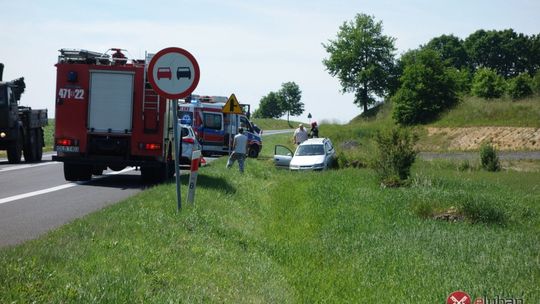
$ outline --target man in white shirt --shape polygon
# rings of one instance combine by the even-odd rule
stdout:
[[[233,144],[233,151],[230,156],[227,163],[227,168],[230,168],[234,164],[235,160],[238,160],[239,170],[242,174],[244,171],[244,162],[246,157],[248,146],[248,140],[247,136],[243,134],[244,130],[241,126],[238,130],[239,133],[234,137]]]
[[[293,138],[293,143],[297,145],[301,144],[303,142],[308,139],[308,134],[306,130],[304,129],[303,124],[299,124],[299,127],[294,131]]]

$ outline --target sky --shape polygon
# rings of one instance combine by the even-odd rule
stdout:
[[[517,32],[529,35],[540,33],[540,1],[536,0],[438,0],[405,0],[401,1],[379,0],[364,1],[360,0],[303,0],[297,1],[271,0],[124,1],[55,1],[0,0],[0,62],[5,63],[4,82],[24,75],[27,88],[21,99],[21,105],[49,109],[49,116],[54,117],[56,69],[55,64],[61,48],[84,49],[103,53],[112,47],[126,49],[130,58],[143,59],[145,52],[156,53],[163,48],[178,47],[188,50],[197,60],[201,69],[200,82],[193,94],[228,96],[234,92],[240,103],[251,104],[252,109],[258,108],[260,98],[272,91],[278,91],[284,82],[295,81],[301,89],[305,112],[294,120],[307,122],[308,112],[318,123],[346,123],[361,113],[361,109],[353,103],[354,95],[342,93],[338,80],[329,75],[321,61],[329,56],[321,44],[335,38],[340,26],[360,13],[367,14],[382,22],[384,34],[395,38],[396,56],[427,43],[430,39],[445,34],[453,34],[463,39],[478,29],[497,30],[512,28]]]

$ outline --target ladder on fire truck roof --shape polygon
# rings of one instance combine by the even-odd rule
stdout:
[[[158,131],[159,123],[160,101],[160,97],[153,89],[147,78],[148,66],[149,63],[154,54],[149,54],[145,51],[144,76],[144,83],[142,109],[144,131],[148,133],[154,133]]]

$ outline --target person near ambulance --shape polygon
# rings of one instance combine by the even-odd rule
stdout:
[[[303,125],[304,124],[299,124],[299,127],[294,131],[293,138],[293,143],[296,145],[300,145],[300,144],[308,139],[308,134]]]
[[[248,149],[248,137],[244,133],[244,128],[240,127],[238,130],[239,133],[234,137],[233,144],[233,151],[229,157],[226,167],[231,168],[235,161],[238,161],[240,174],[244,172],[244,166],[247,153]]]

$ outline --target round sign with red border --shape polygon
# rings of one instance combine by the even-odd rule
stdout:
[[[174,47],[169,47],[160,51],[153,56],[148,67],[148,79],[155,91],[162,96],[171,99],[179,99],[187,97],[194,91],[198,84],[200,76],[200,71],[198,63],[192,54],[182,48]]]
[[[470,304],[471,302],[471,300],[470,296],[466,293],[462,291],[455,291],[448,296],[446,303],[449,304]]]

